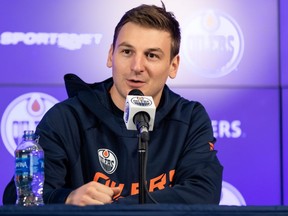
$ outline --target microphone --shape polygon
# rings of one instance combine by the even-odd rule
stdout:
[[[156,108],[152,96],[146,96],[138,89],[132,89],[129,93],[126,98],[123,118],[125,123],[128,130],[137,130],[139,139],[138,141],[139,165],[139,204],[144,204],[146,201],[146,194],[151,197],[147,189],[146,180],[146,173],[147,159],[148,157],[146,153],[148,151],[149,131],[153,130]]]
[[[126,98],[125,106],[124,110],[124,114],[123,118],[125,123],[128,130],[137,130],[141,134],[144,132],[152,131],[154,126],[155,115],[156,109],[153,99],[151,96],[144,96],[144,94],[138,89],[134,89],[129,92],[129,93]]]

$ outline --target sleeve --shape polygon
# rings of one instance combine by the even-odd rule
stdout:
[[[65,203],[66,198],[72,190],[72,180],[68,169],[73,166],[79,154],[75,147],[79,141],[80,137],[76,134],[79,134],[78,127],[75,118],[69,108],[64,104],[56,105],[47,112],[37,126],[36,133],[40,136],[39,143],[42,147],[44,151],[45,180],[44,184],[43,195],[44,203],[48,204],[55,203]]]
[[[216,140],[213,136],[213,132],[210,119],[205,109],[201,104],[197,103],[193,110],[189,126],[190,128],[186,140],[186,146],[179,160],[175,172],[173,187],[170,187],[150,193],[151,196],[159,203],[206,204],[219,204],[220,200],[222,184],[222,176],[223,168],[217,157],[217,152],[214,148],[214,144]],[[128,197],[119,199],[116,203],[132,203],[136,204],[138,200],[135,196]],[[152,200],[147,197],[147,203],[152,203]]]
[[[16,202],[17,197],[16,192],[16,187],[14,181],[14,175],[11,180],[7,185],[5,188],[3,195],[3,204],[6,205],[11,204],[15,204]]]

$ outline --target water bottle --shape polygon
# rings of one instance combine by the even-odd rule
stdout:
[[[15,150],[15,182],[17,193],[17,197],[16,204],[23,206],[36,206],[44,204],[43,199],[44,170],[44,152],[42,148],[38,143],[39,137],[35,135],[34,130],[25,130],[22,140]]]

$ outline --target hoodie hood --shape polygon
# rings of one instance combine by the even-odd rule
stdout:
[[[66,90],[69,98],[78,97],[81,102],[96,116],[101,119],[105,116],[105,122],[107,122],[109,117],[116,123],[114,124],[118,124],[121,122],[115,122],[115,119],[111,102],[111,99],[109,93],[109,89],[113,86],[113,81],[112,77],[107,79],[102,82],[89,84],[85,82],[76,75],[74,74],[66,74],[64,77]],[[159,106],[157,107],[155,119],[154,128],[157,127],[158,123],[170,112],[177,103],[181,101],[183,102],[183,98],[173,92],[165,84],[164,88]],[[125,126],[123,118],[121,120],[124,126]]]

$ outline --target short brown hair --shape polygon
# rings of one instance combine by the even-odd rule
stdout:
[[[131,22],[145,27],[154,28],[160,30],[166,31],[170,33],[172,42],[171,43],[171,48],[170,59],[172,60],[179,52],[180,48],[181,36],[179,24],[172,12],[167,12],[165,6],[162,1],[162,8],[154,5],[147,5],[143,4],[128,11],[124,14],[115,28],[113,40],[113,51],[115,48],[115,44],[118,36],[121,29],[126,23]]]

